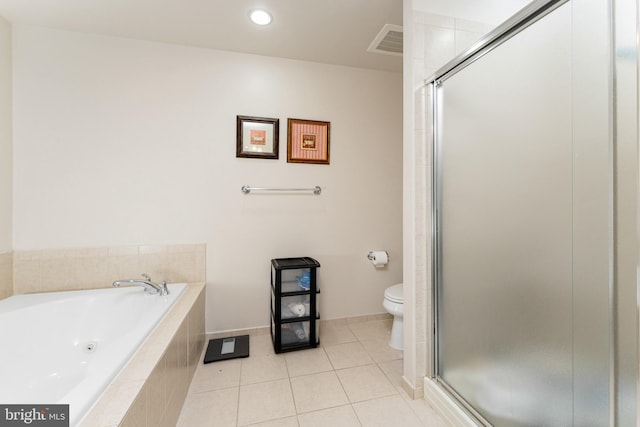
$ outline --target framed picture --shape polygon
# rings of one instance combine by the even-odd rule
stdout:
[[[287,162],[296,163],[330,164],[330,159],[329,151],[330,145],[330,122],[295,119],[288,118],[288,135]]]
[[[236,157],[272,159],[278,159],[279,155],[279,119],[244,116],[237,116],[237,136]]]

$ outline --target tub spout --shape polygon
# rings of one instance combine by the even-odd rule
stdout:
[[[146,274],[142,274],[142,277],[146,280],[132,279],[114,281],[112,285],[115,287],[120,287],[121,285],[136,286],[140,286],[144,288],[146,292],[153,294],[157,294],[161,296],[165,296],[169,294],[166,280],[159,284],[155,283],[151,280],[150,276]]]

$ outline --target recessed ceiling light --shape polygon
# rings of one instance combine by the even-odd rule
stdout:
[[[249,14],[251,21],[258,25],[267,25],[271,23],[272,17],[270,13],[264,10],[260,9],[251,10]]]

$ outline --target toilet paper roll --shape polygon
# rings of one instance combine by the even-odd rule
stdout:
[[[288,306],[289,310],[296,316],[300,317],[305,316],[306,310],[304,305],[300,303],[289,303]]]
[[[374,251],[372,252],[371,253],[371,257],[370,257],[374,266],[379,268],[383,267],[387,264],[389,260],[388,253],[385,251]]]
[[[305,340],[306,338],[306,334],[303,328],[297,327],[295,327],[294,330],[295,335],[296,335],[299,340]]]

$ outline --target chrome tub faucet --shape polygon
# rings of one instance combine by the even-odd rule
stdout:
[[[142,276],[145,280],[134,279],[122,280],[114,281],[112,285],[115,287],[120,287],[121,285],[136,286],[140,286],[144,288],[147,293],[153,294],[157,294],[161,296],[165,296],[169,294],[169,293],[166,281],[164,281],[158,284],[152,281],[150,275],[143,273]]]

